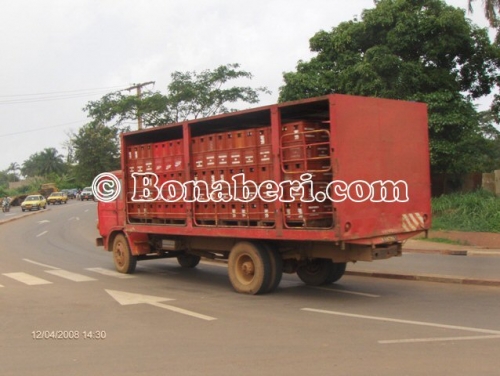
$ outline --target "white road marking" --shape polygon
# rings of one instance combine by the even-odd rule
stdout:
[[[117,278],[124,279],[131,278],[135,278],[135,276],[128,274],[120,273],[116,271],[102,268],[101,267],[97,267],[95,268],[89,268],[85,269],[87,270],[101,274],[107,276],[111,276]]]
[[[408,339],[398,340],[381,340],[377,343],[384,344],[391,344],[414,343],[434,342],[451,341],[473,340],[486,339],[495,339],[500,338],[500,335],[486,335],[482,336],[473,336],[455,337],[433,338]]]
[[[308,308],[303,308],[300,310],[306,311],[340,316],[380,321],[396,323],[439,328],[444,329],[460,330],[465,331],[488,334],[496,336],[500,336],[500,331],[487,329],[467,327],[461,326],[449,325],[433,323],[416,321],[396,319],[383,317],[370,316],[364,315],[352,314],[341,312],[324,310]]]
[[[43,221],[38,221],[39,224],[48,223],[50,223],[50,220],[41,220]]]
[[[0,288],[5,287],[2,285],[0,285]]]
[[[80,274],[75,273],[60,269],[56,269],[58,270],[46,270],[45,272],[59,277],[67,279],[76,282],[78,282],[95,281],[96,279]]]
[[[216,318],[180,308],[173,306],[161,303],[161,302],[174,300],[174,299],[140,294],[111,290],[105,290],[108,294],[114,298],[119,304],[123,305],[144,304],[149,304],[161,308],[169,310],[186,315],[208,321],[216,320]]]
[[[316,287],[310,286],[308,287],[320,290],[324,290],[332,292],[339,293],[355,295],[374,298],[378,298],[381,296],[379,295],[352,291],[335,289],[324,287]]]
[[[56,267],[41,263],[28,259],[24,259],[22,260],[36,265],[38,265],[46,268],[55,269],[61,269],[57,267]]]
[[[150,304],[157,307],[166,309],[175,312],[193,317],[201,319],[208,321],[216,320],[216,318],[191,311],[158,302],[159,303],[148,303]]]
[[[52,284],[52,282],[33,276],[26,273],[20,272],[16,273],[4,273],[3,275],[18,281],[27,285],[35,285]]]
[[[43,232],[37,235],[36,236],[36,237],[40,237],[48,233],[48,231],[43,231]]]

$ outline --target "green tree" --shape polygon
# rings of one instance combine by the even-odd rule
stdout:
[[[66,168],[63,157],[55,148],[46,148],[42,151],[31,155],[23,164],[21,171],[23,175],[28,177],[41,176],[47,176],[51,174],[59,175],[65,172]]]
[[[20,173],[21,169],[18,163],[16,162],[12,162],[14,163],[10,163],[9,167],[6,170],[2,171],[3,178],[1,180],[5,179],[8,182],[16,182],[20,180]]]
[[[431,159],[433,172],[460,173],[479,168],[478,154],[475,149],[475,143],[481,135],[478,117],[471,100],[490,94],[496,83],[500,57],[500,49],[490,42],[486,29],[479,28],[466,19],[464,10],[450,6],[440,0],[376,0],[376,8],[363,11],[361,19],[341,23],[330,32],[320,31],[310,39],[310,49],[317,54],[309,62],[299,61],[297,71],[284,74],[285,85],[280,88],[280,102],[333,93],[339,93],[423,101],[429,105],[429,120],[431,144]]]
[[[479,114],[479,119],[483,142],[480,152],[484,159],[483,163],[484,165],[483,171],[487,172],[500,169],[500,131],[496,127],[496,122],[495,115],[490,111],[484,111]]]
[[[247,86],[227,86],[229,81],[241,79],[252,79],[251,73],[240,69],[239,64],[226,64],[211,70],[206,70],[200,73],[194,72],[175,72],[171,74],[171,82],[167,87],[167,91],[165,95],[159,92],[146,91],[139,97],[131,95],[125,95],[121,92],[109,93],[97,101],[90,102],[83,108],[94,122],[116,125],[122,125],[125,121],[136,120],[139,114],[145,126],[157,126],[162,124],[180,121],[190,118],[204,117],[234,110],[227,106],[238,102],[251,103],[258,103],[258,95],[263,92],[268,93],[267,89],[262,87],[254,88]]]
[[[103,172],[115,170],[119,168],[119,143],[118,139],[119,131],[116,127],[107,127],[100,123],[91,122],[79,129],[78,133],[74,135],[71,141],[73,146],[75,162],[74,173],[78,183],[81,185],[89,185],[97,175]]]

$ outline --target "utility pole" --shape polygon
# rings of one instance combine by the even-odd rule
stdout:
[[[130,90],[136,89],[136,91],[138,99],[141,99],[141,94],[142,96],[141,89],[142,87],[148,85],[153,84],[154,86],[155,82],[153,81],[149,81],[151,82],[140,83],[142,84],[136,84],[128,88],[122,90],[132,91]],[[138,109],[137,116],[138,124],[138,128],[140,131],[143,127],[142,126],[142,118]]]

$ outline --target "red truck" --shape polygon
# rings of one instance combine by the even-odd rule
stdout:
[[[271,292],[279,285],[283,273],[296,273],[303,282],[310,285],[322,285],[335,282],[343,276],[348,262],[381,260],[401,255],[403,241],[429,229],[431,222],[429,149],[426,105],[421,103],[333,94],[327,96],[267,106],[122,134],[121,142],[121,170],[113,172],[116,199],[100,199],[98,205],[98,227],[100,235],[97,244],[112,252],[116,269],[123,273],[133,273],[138,260],[176,257],[181,267],[192,268],[203,258],[227,260],[230,283],[237,292],[255,294]],[[101,177],[93,183],[97,192],[107,179]]]

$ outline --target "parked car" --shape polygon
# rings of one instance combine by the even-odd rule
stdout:
[[[72,199],[76,199],[79,192],[79,190],[75,188],[73,189],[69,189],[68,198]]]
[[[95,200],[91,187],[85,187],[80,194],[80,199],[81,201],[86,200]]]
[[[66,194],[66,195],[68,199],[72,199],[76,198],[76,190],[70,189],[62,189],[61,192]]]
[[[47,202],[44,196],[40,195],[28,195],[21,205],[21,208],[23,212],[26,210],[30,211],[33,209],[39,210],[43,208],[44,209],[46,208]]]
[[[68,200],[68,196],[63,192],[53,192],[47,199],[47,204],[56,204],[56,203],[60,204],[64,203],[66,204]]]

